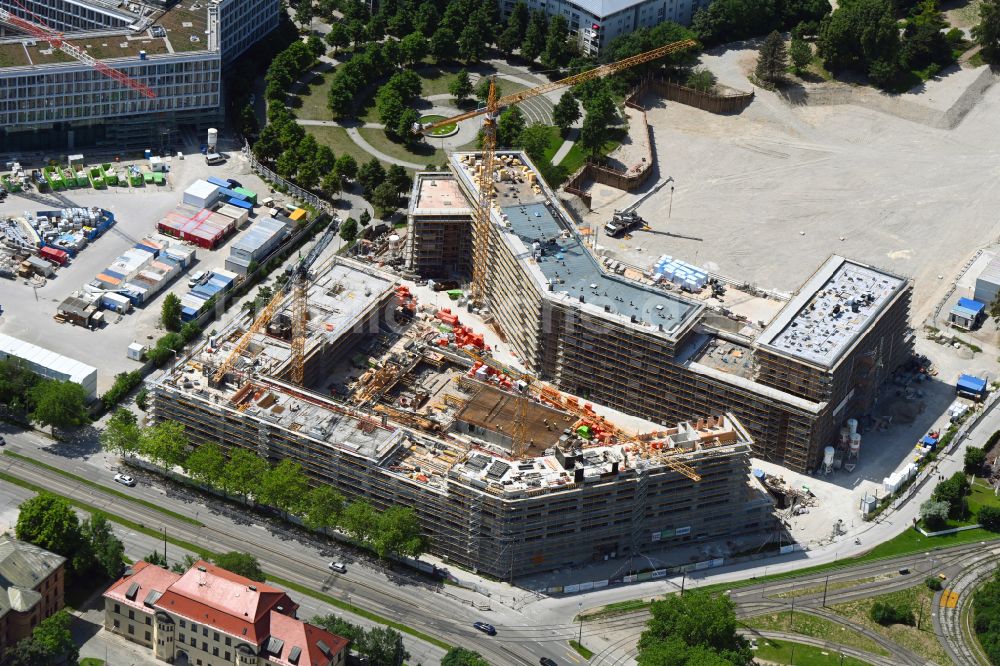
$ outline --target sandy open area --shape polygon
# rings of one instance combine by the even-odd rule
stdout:
[[[980,247],[995,242],[999,233],[1000,188],[996,187],[1000,149],[1000,88],[983,68],[958,70],[925,86],[923,92],[893,97],[841,84],[810,92],[807,104],[795,104],[774,93],[758,89],[754,102],[739,115],[716,115],[676,103],[647,97],[660,179],[674,177],[675,192],[665,186],[638,208],[653,230],[636,232],[630,240],[600,238],[614,257],[645,268],[663,253],[763,287],[792,292],[834,251],[915,278],[914,318],[943,295],[951,275]],[[728,87],[750,90],[745,72],[753,63],[753,51],[733,50],[702,59]],[[595,210],[584,221],[602,227],[615,208],[625,208],[647,189],[630,195],[599,184],[593,188]]]

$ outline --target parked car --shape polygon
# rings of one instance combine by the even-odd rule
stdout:
[[[130,487],[137,485],[135,479],[128,475],[119,473],[114,475],[114,481],[123,485]]]
[[[897,572],[901,575],[906,575],[910,573],[910,570],[907,568],[900,568]]]
[[[188,288],[193,288],[202,284],[204,280],[208,277],[208,273],[202,269],[191,275],[191,276],[187,283]]]
[[[493,637],[497,633],[495,627],[491,624],[479,621],[473,622],[473,627]]]
[[[331,562],[328,566],[330,570],[338,573],[345,574],[346,572],[346,567],[343,563],[339,562]]]
[[[545,657],[541,657],[539,661],[541,666],[557,666],[557,662],[551,658]]]
[[[6,444],[5,438],[2,436],[0,436],[0,446],[5,446]]]

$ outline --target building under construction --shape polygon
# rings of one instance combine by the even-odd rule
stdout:
[[[228,451],[241,446],[274,463],[285,458],[300,463],[314,484],[332,484],[350,500],[365,499],[381,509],[395,504],[415,509],[434,553],[459,565],[508,580],[531,573],[648,553],[657,548],[723,539],[738,546],[741,537],[774,531],[770,499],[750,478],[751,437],[732,414],[698,417],[640,434],[628,434],[594,412],[592,407],[549,386],[513,384],[507,374],[456,345],[440,345],[439,321],[414,304],[405,287],[397,286],[391,276],[368,266],[341,259],[316,273],[308,287],[277,298],[278,306],[259,315],[263,320],[256,328],[247,317],[237,319],[154,383],[152,415],[183,424],[193,443],[218,442]],[[300,362],[294,349],[296,301],[304,293],[308,306]],[[292,381],[301,362],[301,383]]]
[[[84,145],[137,146],[167,151],[175,144],[178,128],[204,129],[221,121],[222,71],[227,64],[279,25],[279,0],[186,0],[148,3],[93,0],[0,0],[0,10],[13,15],[13,21],[0,21],[0,144],[6,151],[57,148],[69,149]],[[55,47],[40,35],[61,32],[66,43],[100,64],[84,62]],[[108,75],[101,62],[152,92],[149,96]]]
[[[585,245],[568,212],[522,152],[497,153],[490,213],[484,312],[530,372],[565,391],[656,422],[673,424],[694,414],[735,413],[753,437],[756,455],[803,473],[818,468],[826,445],[839,445],[837,434],[848,418],[870,415],[880,387],[912,355],[913,333],[907,324],[912,286],[907,279],[835,255],[826,261],[770,323],[757,329],[706,308],[702,302],[656,284],[652,274],[635,281],[607,271]],[[440,233],[441,217],[426,215],[418,205],[409,213],[412,269],[444,264],[432,254],[437,245],[422,242],[421,235]],[[451,178],[466,200],[450,204],[457,212],[477,201],[482,164],[477,153],[453,153],[449,159]],[[449,189],[444,174],[418,174],[413,199],[418,202],[433,188]],[[471,236],[471,217],[465,217],[464,224],[449,218],[447,228],[454,245],[459,230]]]

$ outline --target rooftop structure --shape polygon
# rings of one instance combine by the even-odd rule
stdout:
[[[221,663],[237,663],[236,654],[244,655],[239,661],[259,656],[275,666],[330,666],[344,663],[347,640],[296,618],[298,605],[282,590],[235,574],[201,560],[184,573],[179,574],[139,560],[105,592],[105,628],[152,649],[157,660],[174,663],[187,657],[186,662],[191,663],[213,657]]]
[[[757,339],[758,346],[828,368],[834,366],[882,313],[895,297],[908,284],[905,279],[835,255],[830,257],[804,285]]]
[[[38,346],[0,333],[0,359],[10,358],[20,360],[33,372],[44,378],[79,383],[90,397],[96,397],[97,369],[91,366]]]
[[[409,210],[427,214],[472,213],[468,203],[454,179],[448,173],[420,173],[415,181],[415,187],[410,199]]]

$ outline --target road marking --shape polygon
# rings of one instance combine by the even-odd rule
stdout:
[[[575,663],[583,663],[582,659],[574,649],[571,647],[566,649],[567,657]]]

